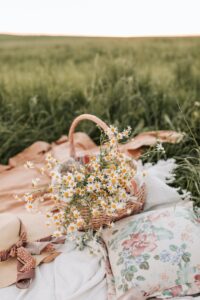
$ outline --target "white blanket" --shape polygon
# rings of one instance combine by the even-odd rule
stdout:
[[[19,290],[13,285],[6,288],[0,289],[0,300],[32,300],[34,299],[41,300],[106,300],[107,296],[105,272],[104,264],[101,256],[97,256],[89,252],[88,248],[86,248],[82,251],[75,249],[72,244],[66,243],[62,248],[62,254],[56,258],[54,262],[42,265],[36,269],[36,276],[28,290]]]

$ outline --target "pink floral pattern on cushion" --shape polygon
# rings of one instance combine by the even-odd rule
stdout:
[[[200,224],[194,212],[192,203],[181,204],[171,207],[148,212],[133,216],[117,222],[114,228],[104,230],[103,237],[107,247],[112,271],[114,279],[117,297],[121,297],[125,293],[131,290],[137,289],[143,294],[152,297],[167,298],[200,293],[200,257],[199,253],[200,245]]]
[[[182,291],[182,285],[178,285],[168,290],[170,291],[172,296],[175,297],[179,297],[177,296],[181,295]]]
[[[196,285],[200,288],[200,274],[196,274],[194,277]]]
[[[155,234],[150,234],[148,235],[144,233],[137,233],[131,235],[129,240],[124,241],[122,244],[123,247],[124,245],[124,249],[132,249],[132,251],[131,251],[133,256],[138,256],[142,254],[144,252],[152,251],[157,247],[156,242],[156,238]]]

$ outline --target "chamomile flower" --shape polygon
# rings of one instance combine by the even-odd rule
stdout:
[[[107,130],[106,133],[109,138],[112,138],[113,136],[118,134],[118,130],[117,127],[115,127],[111,125]]]
[[[45,164],[46,168],[46,169],[50,170],[53,169],[53,165],[52,164],[48,162],[48,163]]]
[[[56,237],[61,237],[63,235],[61,230],[57,230],[53,232],[53,236]]]
[[[57,228],[58,227],[62,225],[62,221],[59,219],[55,220],[54,219],[54,224]]]
[[[33,195],[31,193],[27,193],[23,195],[25,196],[23,197],[25,202],[32,202],[33,200]]]
[[[77,219],[80,217],[80,213],[76,208],[73,212],[73,216],[76,220]]]
[[[116,210],[117,208],[117,204],[114,202],[111,203],[111,208],[112,210]]]
[[[44,175],[45,171],[45,168],[44,167],[40,167],[39,170],[39,171],[41,175]]]
[[[111,184],[109,185],[116,186],[118,184],[118,180],[116,176],[115,175],[111,177],[109,183]]]
[[[82,228],[83,227],[85,223],[83,218],[78,218],[76,222],[76,224],[78,228]]]
[[[34,167],[34,166],[33,162],[29,161],[27,161],[24,165],[25,168],[29,169],[33,169]]]
[[[55,203],[59,202],[60,198],[60,197],[56,192],[55,194],[53,193],[50,194],[50,198],[53,202],[54,200],[54,204]]]
[[[28,200],[25,206],[25,208],[26,208],[28,212],[35,212],[37,208],[36,203],[29,201]]]
[[[65,186],[69,186],[69,181],[66,175],[63,175],[62,178],[62,182]]]
[[[79,194],[81,197],[85,195],[85,191],[86,192],[84,188],[81,188]]]
[[[62,180],[61,175],[58,171],[53,171],[55,170],[51,171],[50,176],[51,174],[52,182],[50,183],[55,186],[60,184]]]
[[[76,173],[75,177],[78,182],[79,182],[83,181],[85,177],[84,174],[83,174],[79,172],[77,173]]]
[[[74,175],[71,173],[69,171],[65,177],[68,182],[70,182],[74,181]]]
[[[123,175],[125,175],[128,171],[127,167],[125,165],[122,165],[121,169],[120,167],[120,173]]]
[[[104,174],[102,172],[98,172],[100,173],[96,174],[96,176],[95,180],[101,182],[104,180]]]
[[[91,164],[92,169],[97,172],[98,170],[99,172],[100,166],[100,165],[96,162],[95,162]]]
[[[125,189],[120,189],[119,192],[119,196],[120,200],[125,201],[127,198],[127,193]]]
[[[91,175],[90,175],[87,180],[88,183],[93,183],[95,179],[95,177]]]
[[[127,129],[125,129],[122,133],[123,138],[128,138],[131,132],[131,127],[129,126],[128,125]]]
[[[100,214],[100,212],[98,208],[93,208],[92,211],[92,216],[94,217],[98,217]]]
[[[65,202],[69,203],[70,202],[71,202],[73,195],[74,194],[73,189],[68,189],[64,191],[63,194],[62,200]]]
[[[46,214],[46,218],[49,218],[47,219],[52,218],[53,214],[51,211],[47,211]]]
[[[56,159],[51,155],[53,154],[49,153],[45,156],[45,159],[47,162],[54,163],[56,162]]]
[[[52,193],[54,193],[56,185],[53,184],[53,181],[52,184],[50,184],[48,188],[48,192],[51,194]]]
[[[103,209],[107,208],[108,205],[106,201],[105,200],[101,200],[100,203],[102,208],[105,208]]]
[[[156,144],[156,148],[158,152],[161,152],[165,153],[165,150],[161,142],[159,142]]]
[[[34,178],[36,179],[32,179],[32,186],[34,187],[38,186],[39,182],[40,182],[40,178]]]
[[[117,138],[118,140],[122,140],[123,138],[123,134],[122,133],[118,133]]]
[[[68,227],[67,228],[67,232],[70,233],[71,233],[77,230],[77,225],[74,223],[70,223]]]
[[[53,220],[55,221],[59,219],[59,214],[58,213],[54,213],[52,217]]]
[[[91,193],[94,192],[95,188],[95,184],[93,183],[89,184],[87,184],[86,188],[87,192]]]
[[[17,196],[19,195],[14,195],[14,199],[20,202],[22,201],[21,197]]]
[[[107,162],[109,162],[111,159],[111,155],[108,154],[104,156],[103,159]]]
[[[101,188],[101,184],[98,182],[96,182],[94,183],[95,189],[98,193],[99,192]]]
[[[117,139],[114,137],[113,137],[109,140],[109,144],[111,147],[116,146],[117,142]]]
[[[116,187],[111,184],[108,184],[107,187],[108,192],[110,193],[114,193],[116,191]]]

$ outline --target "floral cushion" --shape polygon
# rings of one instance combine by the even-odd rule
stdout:
[[[111,267],[114,279],[117,298],[136,290],[147,296],[163,298],[195,294],[200,293],[200,221],[194,213],[192,203],[190,202],[185,204],[181,203],[170,207],[144,213],[121,220],[115,224],[113,228],[103,230],[103,238],[107,248]]]

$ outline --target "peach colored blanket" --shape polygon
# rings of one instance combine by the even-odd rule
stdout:
[[[31,190],[31,180],[36,177],[40,177],[37,168],[33,169],[25,169],[23,164],[27,161],[33,161],[35,165],[39,168],[45,163],[45,155],[50,152],[56,159],[62,162],[69,158],[69,144],[67,136],[63,136],[58,140],[51,144],[41,141],[36,142],[17,155],[11,158],[8,165],[0,165],[0,212],[4,212],[11,211],[15,212],[24,210],[24,206],[22,201],[17,201],[13,196],[23,194]],[[120,145],[121,151],[136,158],[139,158],[144,147],[154,145],[159,141],[162,142],[177,143],[182,139],[183,134],[172,131],[153,131],[140,134],[126,144]],[[80,156],[85,154],[98,153],[98,147],[85,133],[77,132],[74,137],[75,141],[76,151]],[[50,178],[42,176],[41,185],[48,183],[49,179]],[[47,200],[46,205],[50,204]]]

